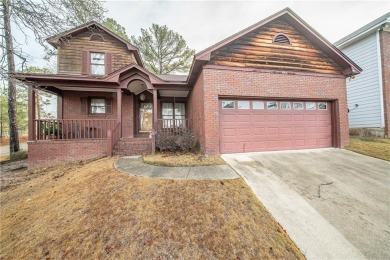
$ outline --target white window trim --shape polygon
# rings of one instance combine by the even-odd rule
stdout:
[[[235,109],[235,101],[231,100],[223,100],[221,103],[222,109],[225,109],[230,110],[228,109],[232,110],[230,109]],[[225,108],[224,106],[224,102],[233,102],[233,108]]]
[[[250,101],[244,100],[238,100],[237,103],[237,109],[243,110],[247,110],[251,109],[251,106]],[[239,102],[248,102],[248,106],[249,104],[248,108],[240,108],[239,106]]]
[[[317,110],[317,103],[316,102],[312,102],[308,101],[310,102],[305,102],[305,109],[309,111],[312,111]],[[314,103],[315,107],[314,109],[308,109],[307,107],[307,103]]]
[[[264,103],[266,102],[262,101],[252,101],[252,109],[255,110],[264,110],[265,108],[265,104]],[[263,108],[255,108],[254,105],[255,102],[262,103],[263,104]]]
[[[304,102],[293,102],[293,110],[304,110],[305,108]],[[302,104],[302,108],[297,109],[294,107],[294,103],[295,104],[298,103]]]
[[[318,102],[318,110],[328,110],[328,102]],[[320,108],[320,104],[325,104],[326,106],[326,108],[324,109]]]
[[[278,102],[276,101],[267,101],[267,107],[266,105],[267,109],[267,110],[275,110],[279,109]],[[275,102],[276,104],[276,108],[271,108],[271,109],[268,107],[268,103],[272,103],[270,102]]]
[[[286,101],[282,101],[281,103],[280,101],[280,109],[283,110],[291,110],[291,102]],[[289,108],[282,108],[282,103],[289,103]]]

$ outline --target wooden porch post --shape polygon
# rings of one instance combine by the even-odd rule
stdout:
[[[36,113],[35,108],[36,110],[35,101],[35,91],[32,86],[29,86],[28,89],[28,141],[33,141],[35,138],[35,121],[34,123]]]
[[[120,122],[119,133],[119,137],[122,137],[122,91],[123,90],[119,89],[117,91],[117,121]]]
[[[155,134],[156,134],[158,129],[157,120],[157,89],[153,89],[153,126],[154,132],[152,138],[152,151],[154,154],[155,150]]]

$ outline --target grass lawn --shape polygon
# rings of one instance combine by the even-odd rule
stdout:
[[[204,166],[211,165],[223,165],[227,163],[219,156],[206,156],[204,155],[191,153],[183,154],[159,153],[154,153],[156,154],[146,155],[142,158],[144,162],[149,164],[161,166],[193,166],[206,165]]]
[[[346,147],[346,149],[362,154],[373,157],[385,160],[390,161],[390,139],[376,138],[366,138],[354,137],[350,137],[350,142],[349,146]]]
[[[77,259],[276,259],[304,259],[303,255],[265,208],[260,203],[241,179],[222,181],[180,181],[155,179],[130,176],[116,171],[113,167],[114,158],[105,158],[92,162],[52,168],[32,173],[35,177],[16,187],[0,192],[1,214],[0,259],[35,259],[39,258],[52,259],[64,258]]]

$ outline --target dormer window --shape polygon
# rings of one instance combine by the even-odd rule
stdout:
[[[94,75],[104,75],[105,73],[105,54],[103,53],[97,53],[91,52],[90,54],[90,58],[91,64],[90,62],[91,74]]]
[[[291,43],[289,39],[285,34],[281,33],[277,34],[276,34],[273,39],[273,43],[291,44]]]

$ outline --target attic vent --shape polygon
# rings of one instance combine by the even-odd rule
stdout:
[[[286,35],[280,33],[280,34],[275,35],[273,39],[273,42],[276,43],[291,44],[290,40],[289,39]]]
[[[104,41],[104,39],[102,35],[98,34],[93,34],[90,38],[91,41]]]

